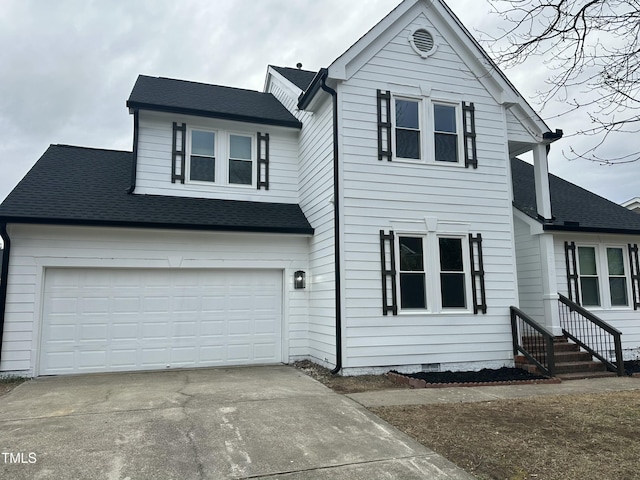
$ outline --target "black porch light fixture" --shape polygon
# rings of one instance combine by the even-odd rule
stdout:
[[[306,275],[304,271],[299,270],[295,272],[294,277],[294,288],[297,289],[304,289],[305,287],[305,279]]]

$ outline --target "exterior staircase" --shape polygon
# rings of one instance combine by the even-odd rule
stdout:
[[[577,344],[568,341],[567,337],[554,337],[555,366],[556,376],[562,380],[568,380],[616,376],[616,373],[608,371],[605,364],[599,361],[594,361],[592,355],[587,352],[581,350]],[[522,354],[515,357],[515,363],[516,367],[522,368],[532,373],[541,374],[538,368],[527,360]],[[532,338],[522,337],[523,346],[527,348],[529,343],[539,341]],[[538,361],[544,360],[538,357]]]

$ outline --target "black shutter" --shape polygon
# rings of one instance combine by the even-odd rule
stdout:
[[[465,167],[473,166],[475,170],[478,166],[477,158],[476,141],[475,112],[474,103],[463,102],[462,107],[463,119],[464,141]]]
[[[570,243],[565,241],[564,245],[565,247],[565,257],[567,281],[568,293],[569,299],[580,305],[580,299],[579,278],[577,270],[576,255],[576,246],[574,241]]]
[[[265,190],[269,190],[269,132],[262,135],[258,131],[257,138],[257,189],[265,188]]]
[[[186,124],[182,123],[179,127],[176,122],[173,122],[172,149],[172,176],[171,180],[173,184],[179,181],[183,184],[185,183],[186,144]]]
[[[397,302],[396,279],[395,252],[394,232],[390,230],[389,234],[385,234],[383,230],[380,230],[381,271],[382,273],[382,287],[383,315],[387,316],[390,311],[394,316],[398,314]],[[389,299],[389,289],[391,292],[391,299]],[[389,253],[387,256],[387,247]]]
[[[638,249],[638,245],[636,244],[632,245],[628,244],[629,255],[630,265],[630,274],[631,278],[633,302],[634,310],[640,309],[640,265]]]
[[[380,90],[377,90],[377,111],[378,133],[378,159],[382,161],[385,156],[389,162],[392,160],[392,151],[391,147],[392,143],[391,138],[392,133],[391,116],[391,96],[389,90],[384,93]]]
[[[472,288],[474,315],[481,311],[483,314],[487,314],[486,294],[485,285],[482,246],[482,237],[479,232],[475,237],[471,234],[469,234],[469,238]]]

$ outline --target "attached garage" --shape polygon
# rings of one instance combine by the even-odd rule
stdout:
[[[43,375],[236,365],[277,363],[282,361],[283,299],[283,270],[165,269],[58,268],[46,268],[44,274],[43,308],[40,341],[39,375]]]

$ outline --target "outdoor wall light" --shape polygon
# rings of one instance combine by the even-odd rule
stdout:
[[[295,272],[294,277],[294,288],[297,289],[304,289],[305,287],[305,272],[300,270]]]

